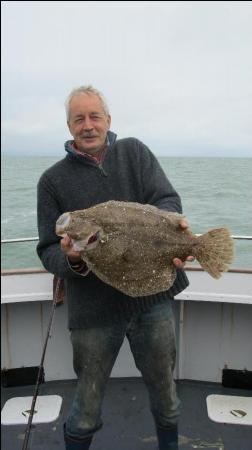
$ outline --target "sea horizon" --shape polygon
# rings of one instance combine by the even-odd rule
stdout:
[[[157,158],[212,158],[229,158],[233,159],[240,158],[252,159],[252,154],[250,155],[194,155],[172,154],[166,155],[157,153],[152,151]],[[12,152],[2,151],[2,157],[56,157],[65,156],[66,152],[63,150],[62,152],[56,153],[49,153],[51,152],[45,153],[32,153],[30,152],[26,153]]]
[[[252,185],[252,158],[246,157],[221,156],[217,157],[201,156],[166,156],[162,155],[157,158],[168,178],[182,199],[183,211],[193,233],[201,234],[213,228],[225,226],[229,228],[232,235],[252,235],[252,205],[250,196]],[[40,155],[2,155],[2,239],[11,239],[33,237],[38,235],[36,218],[37,184],[42,172],[67,155],[62,150],[62,154]],[[2,268],[18,268],[40,266],[40,262],[36,254],[35,243],[31,244],[7,244],[2,247]],[[234,267],[252,267],[252,241],[235,241],[236,253]]]

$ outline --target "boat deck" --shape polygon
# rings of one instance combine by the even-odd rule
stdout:
[[[149,408],[147,392],[142,378],[111,378],[108,385],[103,406],[103,418],[104,426],[96,435],[91,446],[92,450],[157,450],[157,444],[154,425]],[[177,384],[177,389],[182,405],[179,426],[179,450],[201,449],[222,450],[252,450],[252,426],[238,425],[230,425],[213,422],[208,418],[206,402],[206,397],[211,394],[251,396],[251,391],[242,389],[230,389],[216,383],[208,383],[180,380]],[[69,409],[75,386],[77,380],[68,380],[66,381],[55,381],[43,383],[40,387],[39,395],[60,395],[63,399],[60,415],[56,421],[51,423],[32,425],[28,449],[33,450],[64,450],[64,445],[62,427]],[[25,431],[25,425],[2,425],[2,450],[21,450]],[[33,395],[34,386],[2,387],[2,408],[8,399],[15,397],[20,397]]]

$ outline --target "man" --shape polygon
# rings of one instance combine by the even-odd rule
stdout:
[[[178,268],[175,283],[168,291],[154,295],[133,299],[99,280],[93,273],[88,271],[78,252],[73,251],[70,238],[66,237],[60,239],[55,233],[55,222],[62,213],[86,208],[110,200],[133,201],[145,204],[151,204],[168,211],[181,212],[180,198],[166,177],[156,158],[146,146],[135,138],[117,140],[115,134],[109,131],[111,120],[107,106],[102,94],[91,86],[83,86],[72,91],[66,102],[67,122],[73,140],[65,142],[66,157],[44,172],[38,184],[38,223],[39,235],[38,254],[47,270],[64,279],[68,304],[69,326],[73,348],[73,362],[78,381],[76,391],[71,410],[64,426],[65,445],[67,450],[87,450],[90,446],[94,433],[102,427],[101,408],[106,385],[117,356],[125,336],[128,338],[136,365],[141,372],[149,394],[151,409],[155,422],[160,450],[177,450],[177,424],[179,413],[179,404],[173,379],[176,352],[172,308],[173,297],[187,287],[188,281],[182,269],[183,263],[175,258],[174,263]],[[181,221],[181,228],[187,228],[186,221]]]

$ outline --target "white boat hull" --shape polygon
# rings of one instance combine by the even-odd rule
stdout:
[[[221,279],[217,281],[201,270],[187,270],[190,281],[190,286],[174,300],[174,309],[176,321],[178,356],[175,374],[175,378],[205,381],[221,382],[223,368],[252,370],[252,353],[251,349],[252,335],[252,274],[250,270],[225,273]],[[35,366],[39,365],[51,312],[53,276],[45,271],[28,269],[24,271],[12,272],[5,271],[2,275],[2,360],[1,364],[2,370],[6,369]],[[49,341],[44,364],[45,376],[46,381],[76,378],[72,366],[72,352],[67,325],[67,307],[66,302],[56,308],[52,331],[52,335]],[[135,366],[127,341],[125,339],[111,375],[113,377],[124,377],[141,376]]]

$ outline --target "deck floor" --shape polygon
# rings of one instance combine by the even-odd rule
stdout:
[[[157,450],[157,444],[154,425],[149,408],[148,398],[146,389],[141,378],[111,378],[108,385],[103,406],[103,418],[104,426],[96,435],[91,446],[92,450]],[[211,394],[218,394],[250,396],[251,392],[247,390],[243,390],[224,388],[221,384],[186,381],[178,381],[177,386],[178,393],[182,404],[179,426],[179,450],[201,449],[222,450],[252,450],[252,427],[222,424],[213,422],[207,416],[206,397]],[[59,418],[54,423],[33,425],[29,441],[29,450],[64,450],[62,426],[68,412],[76,383],[75,379],[66,381],[46,382],[40,386],[39,395],[45,395],[56,394],[62,396],[63,402]],[[2,425],[1,450],[21,450],[26,426],[10,426]],[[2,388],[2,407],[9,398],[33,395],[34,386],[23,386]]]

